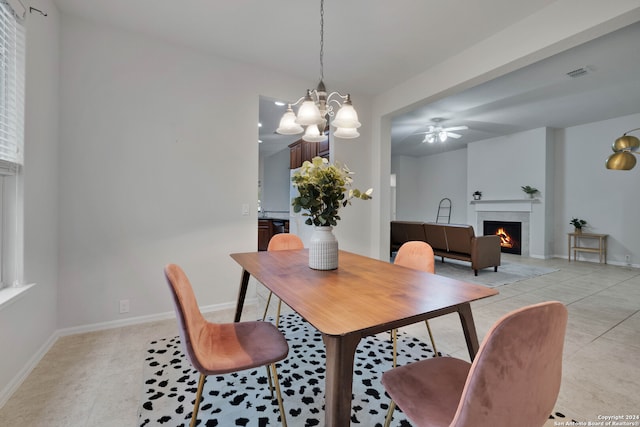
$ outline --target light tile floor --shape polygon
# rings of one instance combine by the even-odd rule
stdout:
[[[563,381],[556,408],[570,417],[586,423],[599,421],[599,417],[611,415],[631,416],[640,414],[640,269],[581,262],[569,262],[561,259],[541,260],[505,255],[506,260],[556,268],[556,272],[501,287],[499,295],[474,303],[473,311],[480,340],[497,319],[511,310],[530,304],[548,300],[559,300],[568,305],[569,321],[565,345]],[[0,427],[79,427],[136,426],[138,404],[142,389],[142,372],[144,352],[151,339],[177,335],[176,320],[168,320],[60,338],[0,411]],[[449,315],[430,321],[439,351],[469,360],[457,315]],[[402,330],[427,340],[425,324],[419,324]],[[206,316],[215,321],[232,321],[232,310]],[[256,307],[246,307],[243,319],[256,319],[263,312]]]

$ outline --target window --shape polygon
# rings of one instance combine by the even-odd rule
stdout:
[[[0,0],[0,281],[0,287],[13,286],[21,283],[22,276],[21,233],[22,221],[21,214],[22,198],[21,169],[23,162],[24,130],[24,95],[25,73],[25,30],[20,18],[7,0]]]

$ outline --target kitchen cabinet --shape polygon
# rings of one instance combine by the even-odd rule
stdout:
[[[325,141],[319,143],[317,142],[308,142],[301,139],[289,145],[290,151],[290,169],[295,169],[301,166],[303,162],[307,160],[309,161],[317,156],[323,157],[328,159],[330,154],[328,137]]]
[[[304,161],[309,160],[318,155],[318,142],[310,142],[299,140],[289,145],[290,151],[290,169],[295,169],[301,166]]]
[[[323,141],[318,143],[318,151],[317,155],[321,157],[329,159],[329,155],[330,151],[329,146],[329,140],[328,138]]]
[[[258,251],[266,251],[270,240],[275,234],[284,233],[289,233],[289,220],[272,218],[258,219]]]
[[[272,235],[271,232],[271,221],[267,220],[259,219],[258,222],[258,251],[266,251],[267,249],[268,243]]]

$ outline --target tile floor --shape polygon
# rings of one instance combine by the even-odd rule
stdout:
[[[599,416],[640,414],[640,269],[562,260],[539,260],[504,255],[511,261],[557,268],[557,272],[500,287],[500,294],[473,304],[473,311],[480,340],[498,318],[512,309],[538,302],[555,299],[568,305],[569,321],[565,345],[563,381],[556,407],[568,416],[585,423],[599,421]],[[0,411],[0,426],[9,427],[108,427],[136,426],[138,401],[142,388],[142,362],[147,344],[151,339],[177,335],[176,320],[168,320],[60,338]],[[450,315],[430,321],[439,351],[467,359],[466,348],[457,316]],[[425,327],[421,324],[403,330],[427,340]],[[256,307],[246,307],[243,319],[258,318],[262,312]],[[207,316],[213,320],[230,321],[234,313],[227,311]]]

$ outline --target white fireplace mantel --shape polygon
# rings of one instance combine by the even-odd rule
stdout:
[[[540,203],[540,200],[535,198],[527,198],[525,199],[505,199],[483,200],[474,200],[470,201],[470,204],[474,205],[476,212],[496,211],[517,212],[532,212],[534,204]]]

